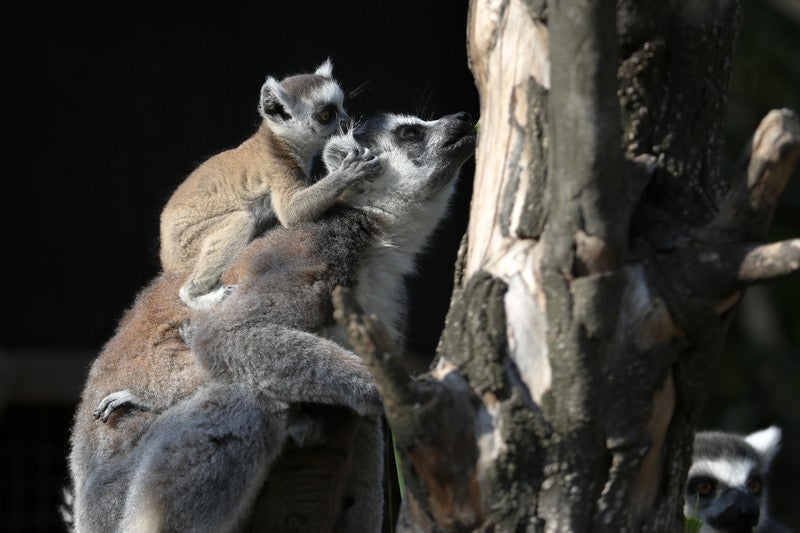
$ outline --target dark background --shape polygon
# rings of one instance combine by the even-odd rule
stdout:
[[[347,92],[363,89],[345,104],[353,117],[384,109],[432,118],[465,109],[478,117],[478,97],[466,58],[466,1],[417,0],[398,2],[262,2],[258,7],[217,4],[212,8],[146,10],[126,4],[45,7],[31,3],[5,2],[0,9],[0,33],[3,157],[0,203],[4,230],[0,263],[5,301],[0,348],[0,530],[59,531],[55,510],[65,472],[69,424],[89,362],[113,332],[115,324],[138,290],[158,272],[158,216],[170,193],[194,167],[212,154],[238,144],[255,130],[259,119],[256,108],[260,86],[267,75],[280,76],[313,69],[328,56],[334,61],[334,74]],[[780,480],[794,481],[800,474],[800,459],[794,450],[800,442],[800,321],[796,307],[797,281],[771,285],[754,298],[757,317],[771,317],[763,327],[754,319],[735,324],[704,425],[746,432],[774,422],[784,427],[787,444],[780,457]],[[783,106],[800,108],[800,76],[797,63],[800,25],[784,11],[756,0],[746,0],[732,83],[726,164],[732,160],[767,109]],[[466,225],[473,165],[464,168],[451,214],[418,267],[421,275],[410,284],[412,300],[409,348],[425,357],[434,351],[448,303],[455,252]],[[800,235],[797,184],[789,186],[776,219],[774,238]],[[800,525],[789,485],[774,497],[777,513]]]
[[[337,3],[267,2],[258,11],[225,5],[225,10],[181,12],[179,16],[159,12],[119,11],[119,7],[84,9],[67,6],[46,10],[19,9],[3,16],[2,29],[17,34],[4,68],[15,74],[5,80],[6,123],[13,137],[12,170],[3,181],[4,213],[25,231],[10,231],[4,238],[16,261],[3,264],[3,279],[12,281],[9,294],[14,303],[13,326],[3,330],[0,345],[6,348],[26,347],[95,349],[110,336],[121,311],[158,269],[158,216],[169,195],[194,167],[212,154],[241,143],[260,123],[256,108],[261,85],[268,74],[276,77],[311,70],[330,56],[334,63],[334,75],[346,90],[365,89],[345,104],[353,117],[383,109],[434,116],[464,110],[478,116],[478,97],[466,61],[466,2]],[[446,256],[428,268],[448,270],[452,261]],[[432,288],[449,284],[448,276],[438,282],[425,271]],[[419,348],[430,348],[431,339],[412,339]],[[433,321],[438,309],[419,309]]]

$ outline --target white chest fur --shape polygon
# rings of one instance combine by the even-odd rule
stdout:
[[[364,255],[354,291],[355,296],[366,314],[377,316],[388,329],[392,338],[399,349],[403,350],[407,299],[405,277],[414,270],[414,255],[400,249],[389,243],[383,242],[372,248]],[[343,330],[337,326],[326,328],[321,334],[344,345],[349,346]]]

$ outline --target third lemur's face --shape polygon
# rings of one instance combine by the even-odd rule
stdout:
[[[779,433],[768,430],[744,438],[734,434],[717,432],[700,432],[695,436],[693,461],[688,474],[685,490],[684,515],[697,518],[703,522],[702,532],[744,533],[754,531],[764,518],[766,495],[766,477],[771,456],[774,451]]]

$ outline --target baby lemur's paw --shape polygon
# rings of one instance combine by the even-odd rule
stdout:
[[[206,310],[214,307],[229,296],[236,288],[236,285],[227,285],[219,287],[205,294],[192,296],[189,287],[189,283],[180,288],[179,294],[180,298],[185,304],[193,309],[200,310]]]
[[[371,181],[380,175],[383,169],[383,164],[375,153],[366,148],[359,147],[349,153],[342,161],[340,168],[343,171],[355,181]]]
[[[149,410],[149,407],[136,397],[134,394],[127,390],[123,390],[112,393],[101,399],[94,411],[94,418],[106,423],[112,413],[116,410],[124,407],[129,409],[134,408],[145,411]]]

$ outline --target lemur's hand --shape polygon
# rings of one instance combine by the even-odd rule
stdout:
[[[369,418],[376,419],[381,417],[384,413],[383,404],[379,392],[373,383],[357,392],[357,400],[352,407],[359,415]]]
[[[351,178],[354,183],[365,181],[371,181],[380,175],[383,169],[383,164],[375,153],[366,148],[360,147],[353,150],[342,160],[339,171],[343,172]]]
[[[94,412],[94,418],[100,420],[105,423],[114,411],[124,407],[129,408],[134,408],[145,411],[149,410],[149,407],[136,397],[134,394],[127,390],[123,390],[109,394],[100,401]]]

